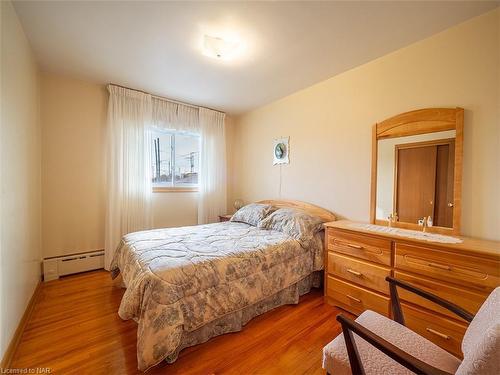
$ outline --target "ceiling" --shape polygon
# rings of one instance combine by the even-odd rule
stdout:
[[[16,1],[14,5],[42,69],[103,83],[112,82],[174,99],[218,109],[234,114],[245,112],[379,57],[497,7],[499,2],[466,1],[420,2],[409,1],[391,2],[311,2],[201,2],[49,1]],[[200,51],[200,44],[204,34],[223,37],[230,34],[239,38],[243,44],[239,56],[230,61],[220,61],[203,55]]]

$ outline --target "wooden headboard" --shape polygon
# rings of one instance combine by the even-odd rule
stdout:
[[[299,201],[287,200],[264,200],[256,203],[269,204],[281,208],[295,208],[300,209],[312,215],[320,217],[325,222],[335,221],[336,217],[333,213],[325,209],[315,205],[304,202]]]

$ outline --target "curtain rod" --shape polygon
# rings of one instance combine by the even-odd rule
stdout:
[[[126,89],[143,93],[149,95],[154,98],[174,103],[183,105],[194,108],[202,108],[214,111],[225,115],[227,113],[208,107],[206,107],[192,104],[180,101],[175,100],[160,96],[148,93],[148,92],[142,90],[136,89],[121,85],[113,83],[109,83],[108,85],[111,85],[119,87]]]

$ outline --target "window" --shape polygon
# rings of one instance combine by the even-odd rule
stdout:
[[[181,189],[196,190],[198,185],[200,137],[196,134],[177,131],[161,131],[153,130],[152,159],[152,175],[153,189],[156,191]]]

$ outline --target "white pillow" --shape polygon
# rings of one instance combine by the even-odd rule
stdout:
[[[275,209],[272,205],[255,203],[251,203],[241,208],[231,217],[230,221],[235,222],[241,222],[246,223],[255,227]]]
[[[266,218],[259,223],[259,228],[277,230],[283,232],[296,239],[304,241],[309,240],[318,232],[323,228],[323,220],[317,216],[313,216],[302,210],[291,208],[282,208],[273,212]]]

